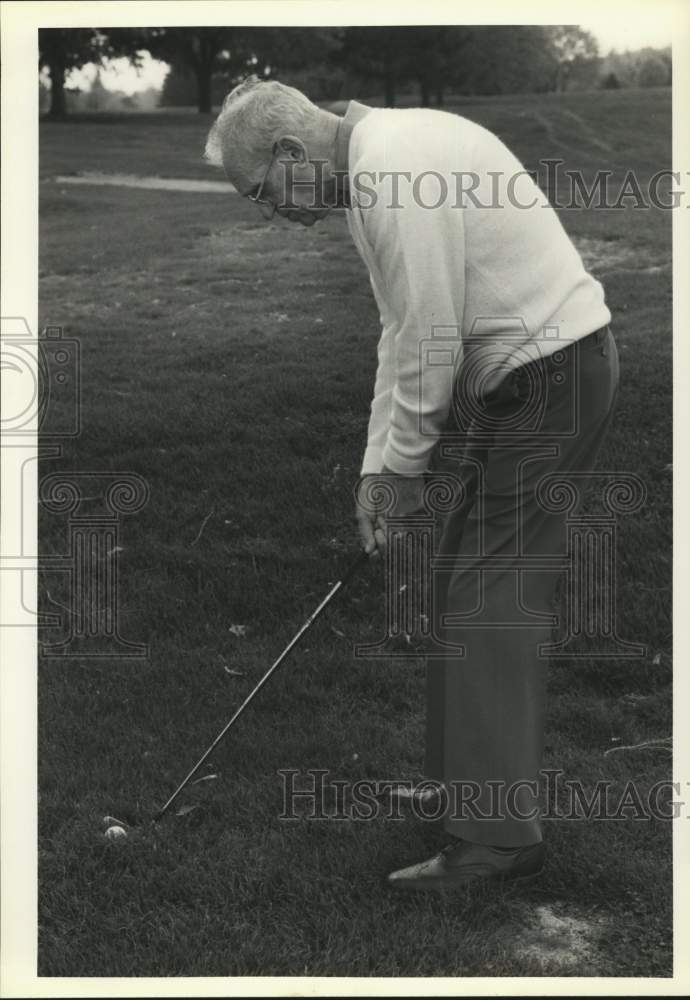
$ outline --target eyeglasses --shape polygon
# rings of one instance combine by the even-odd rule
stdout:
[[[272,155],[262,180],[255,192],[247,195],[247,198],[254,203],[269,210],[271,214],[261,213],[267,218],[271,218],[275,212],[276,208],[275,204],[262,197],[263,190],[269,173],[275,161],[276,156],[279,151],[280,147],[277,141],[273,147]]]

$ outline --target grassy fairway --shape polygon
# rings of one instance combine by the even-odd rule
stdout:
[[[148,505],[123,523],[120,559],[121,634],[151,648],[145,661],[41,660],[39,690],[40,886],[39,973],[46,976],[265,975],[671,975],[671,823],[661,821],[549,822],[545,827],[551,854],[543,877],[527,888],[480,889],[454,901],[392,898],[380,884],[387,871],[431,853],[439,831],[419,822],[283,821],[279,769],[320,768],[343,780],[417,778],[422,766],[423,662],[356,661],[351,645],[380,637],[384,624],[381,571],[371,570],[339,600],[217,753],[207,773],[220,776],[193,787],[182,800],[203,808],[133,830],[123,845],[104,841],[100,818],[109,813],[130,824],[161,804],[312,609],[356,548],[351,495],[361,458],[375,366],[378,320],[366,276],[339,215],[306,231],[278,221],[269,225],[236,196],[60,185],[55,175],[88,169],[190,177],[216,177],[199,159],[208,123],[183,115],[41,125],[41,324],[61,325],[82,343],[82,434],[41,470],[138,471],[151,487]],[[619,524],[618,628],[622,637],[648,645],[645,661],[576,661],[551,666],[546,763],[593,788],[598,780],[635,781],[641,793],[670,772],[666,750],[604,751],[671,735],[671,214],[665,211],[564,211],[563,221],[606,288],[621,356],[622,382],[618,415],[599,465],[641,475],[649,490],[645,507]],[[466,102],[458,110],[497,131],[530,167],[544,157],[561,157],[569,168],[639,171],[641,181],[670,163],[670,94],[652,91]],[[66,550],[66,518],[41,515],[42,552],[58,554]],[[68,594],[60,573],[41,573],[42,607],[58,613]],[[52,642],[64,633],[58,627],[41,635]]]

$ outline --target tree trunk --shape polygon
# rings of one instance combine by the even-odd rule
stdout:
[[[49,65],[51,84],[51,93],[49,115],[52,118],[60,118],[65,116],[66,112],[66,107],[64,85],[65,73],[64,66],[60,63],[54,62]]]
[[[392,73],[387,71],[385,78],[385,102],[386,106],[391,108],[395,106],[395,81]]]
[[[212,70],[211,66],[203,65],[197,69],[196,74],[198,89],[198,109],[199,113],[212,113]]]
[[[385,103],[387,107],[395,107],[395,75],[390,45],[387,44],[384,50],[383,59],[384,88],[385,92]]]
[[[564,62],[559,62],[557,74],[557,83],[556,88],[558,92],[565,92],[567,88],[567,83],[568,69]]]
[[[429,107],[430,103],[430,88],[428,79],[426,77],[422,77],[419,82],[420,84],[420,101],[421,107]]]

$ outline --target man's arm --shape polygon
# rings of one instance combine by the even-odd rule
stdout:
[[[403,208],[393,209],[385,191],[380,190],[376,207],[362,210],[363,229],[376,271],[375,292],[378,282],[393,319],[384,329],[379,346],[379,360],[367,445],[361,474],[379,473],[393,478],[397,501],[395,512],[399,517],[422,507],[423,475],[450,408],[455,375],[462,356],[461,330],[464,305],[465,253],[462,211],[445,204],[436,209],[423,207],[435,201],[420,184],[420,199],[415,201],[411,185],[401,195]],[[366,551],[373,554],[385,548],[386,517],[358,504],[357,517],[360,534]],[[435,350],[432,341],[435,327],[448,327]]]
[[[382,330],[377,348],[377,370],[368,426],[367,445],[362,462],[361,475],[380,472],[383,465],[383,451],[387,442],[393,389],[395,381],[395,341],[397,333],[397,327],[391,316],[384,318],[384,311],[378,290],[372,281],[372,288],[379,306]]]
[[[363,229],[377,272],[377,280],[395,321],[384,333],[387,341],[379,362],[392,367],[387,429],[381,455],[382,463],[394,472],[406,475],[419,475],[427,469],[431,453],[449,412],[455,375],[462,356],[461,328],[464,308],[465,258],[463,209],[452,208],[451,195],[437,208],[424,208],[438,199],[439,183],[434,177],[425,178],[429,183],[418,183],[416,194],[413,181],[399,183],[401,208],[392,208],[390,194],[385,184],[379,184],[377,201],[373,208],[361,210]],[[439,327],[446,327],[442,349],[429,355],[432,336]],[[377,376],[377,387],[385,381],[380,372]],[[379,433],[378,446],[384,440],[379,426]]]

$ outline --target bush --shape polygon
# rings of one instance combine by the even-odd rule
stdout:
[[[614,72],[609,72],[601,81],[601,87],[604,89],[620,89],[621,84],[617,76]]]

